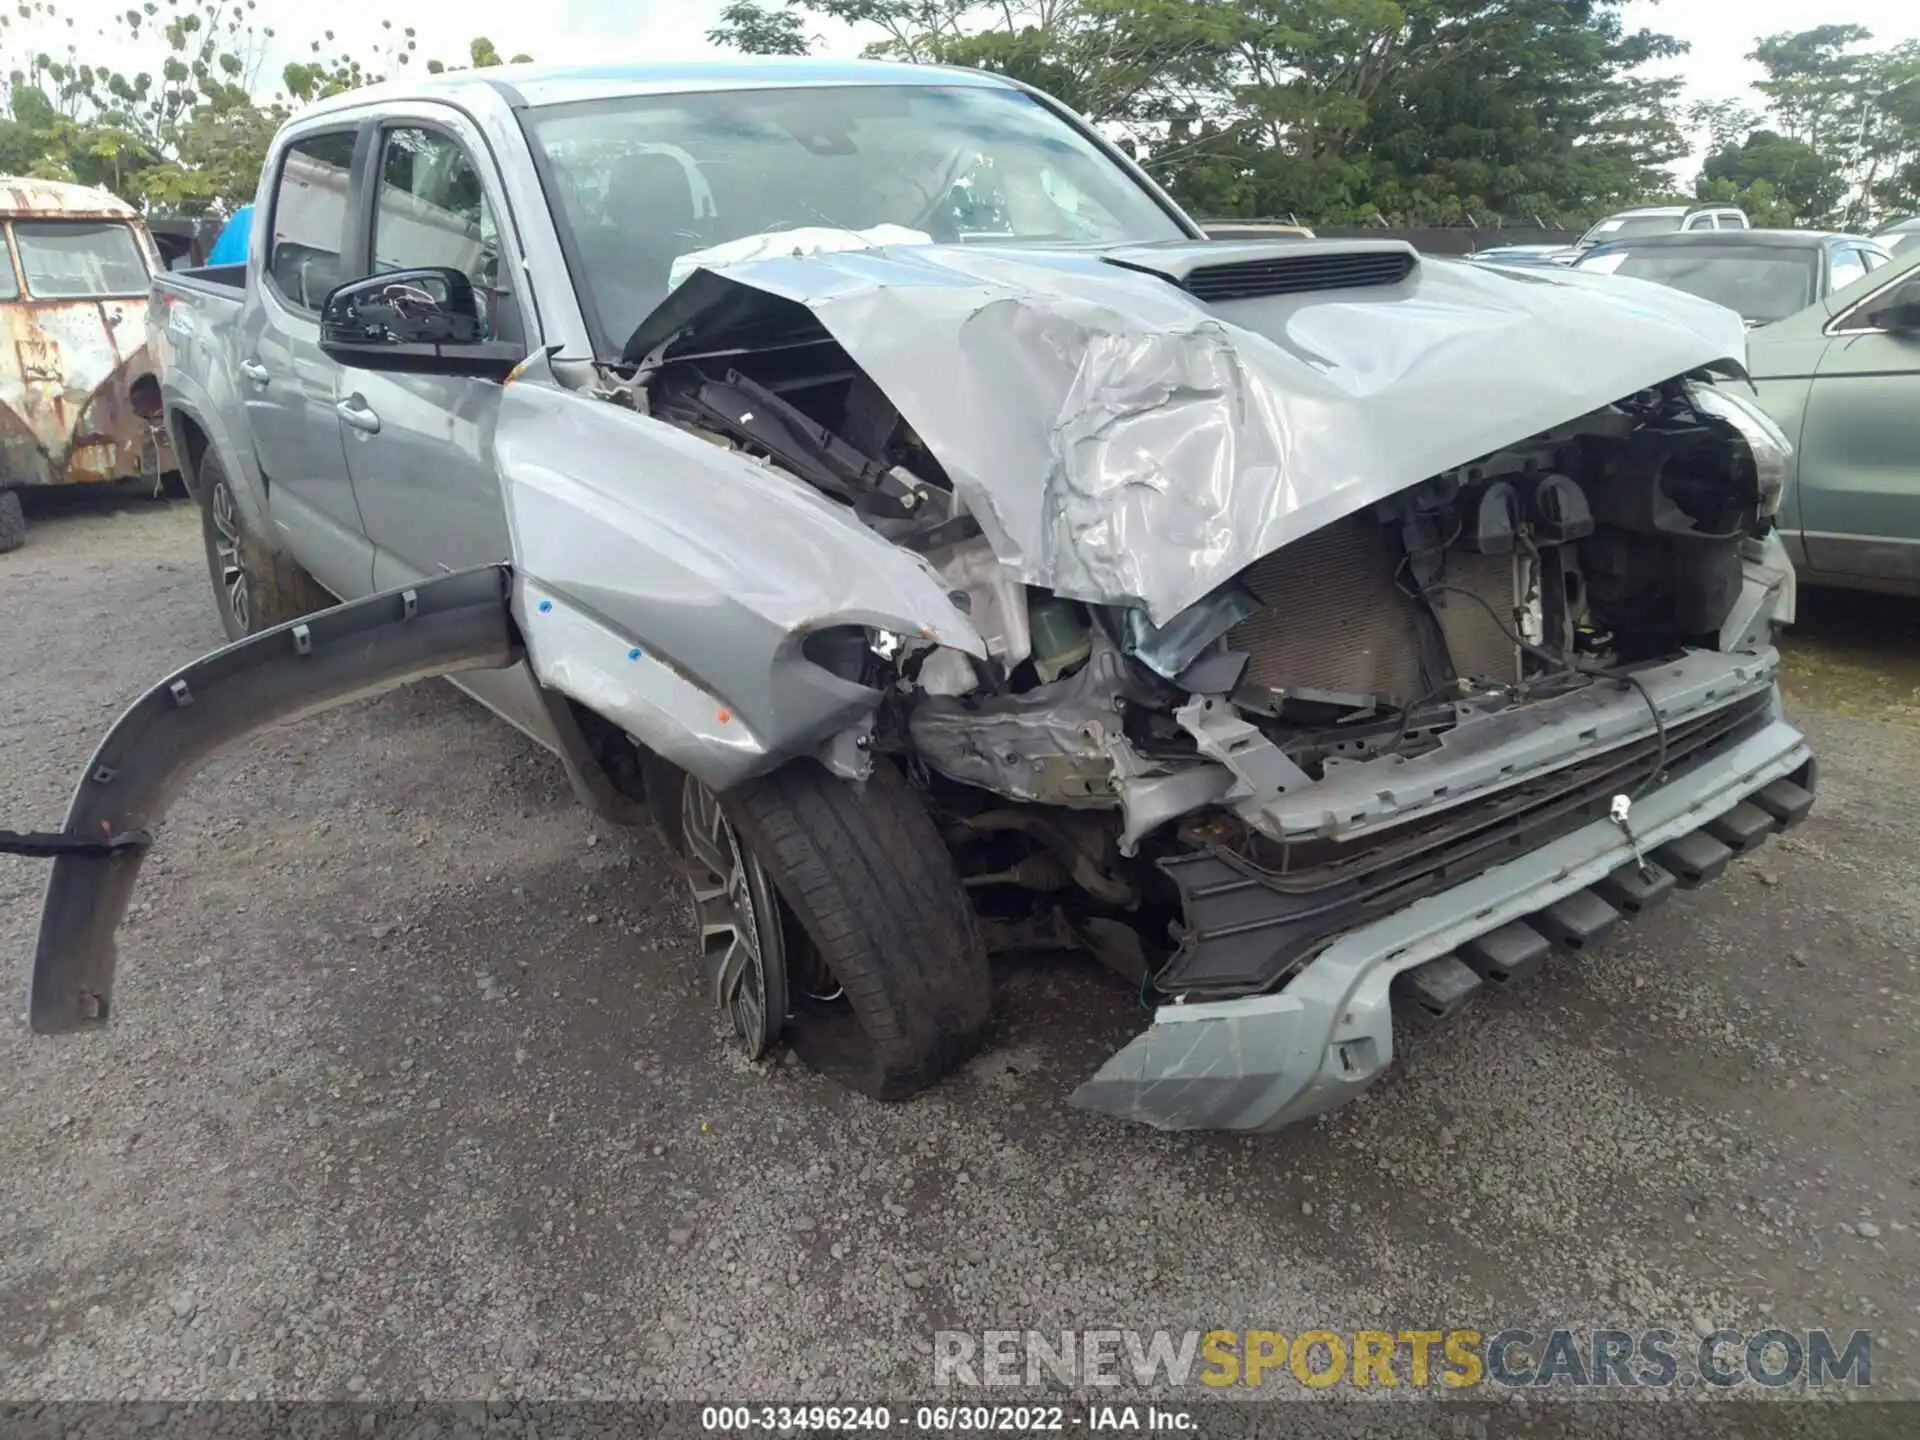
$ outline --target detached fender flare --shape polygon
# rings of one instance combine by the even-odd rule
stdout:
[[[522,659],[521,641],[510,612],[511,569],[493,565],[442,576],[340,605],[244,639],[194,661],[147,691],[124,712],[98,747],[70,802],[64,834],[104,841],[152,833],[186,780],[216,752],[247,734],[425,678],[469,670],[503,668]],[[109,1016],[116,962],[115,933],[128,905],[148,845],[132,842],[115,848],[61,853],[55,860],[42,907],[29,1001],[30,1028],[45,1035],[101,1026]]]

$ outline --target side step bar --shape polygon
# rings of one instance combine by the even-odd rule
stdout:
[[[511,569],[488,566],[429,579],[321,611],[214,651],[161,681],[129,706],[102,741],[73,795],[42,908],[29,1005],[31,1029],[47,1035],[104,1025],[110,1010],[116,960],[114,936],[130,900],[151,833],[188,777],[218,751],[246,734],[422,679],[468,670],[503,668],[521,659],[521,644],[509,610]]]

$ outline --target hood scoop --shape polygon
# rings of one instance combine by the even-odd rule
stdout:
[[[1209,303],[1332,290],[1396,285],[1410,277],[1418,263],[1418,252],[1403,241],[1329,241],[1281,240],[1245,242],[1186,242],[1163,246],[1132,247],[1109,252],[1101,258],[1113,265],[1159,276],[1204,302]]]

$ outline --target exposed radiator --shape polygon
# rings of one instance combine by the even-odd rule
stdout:
[[[1520,679],[1520,655],[1512,639],[1500,626],[1518,633],[1514,617],[1515,583],[1515,557],[1510,554],[1485,555],[1456,549],[1448,552],[1442,577],[1445,584],[1461,586],[1480,596],[1500,618],[1499,626],[1483,606],[1466,597],[1442,591],[1435,594],[1434,612],[1440,624],[1457,675],[1468,678],[1513,683]]]
[[[1389,704],[1403,704],[1419,697],[1421,686],[1415,602],[1394,583],[1400,553],[1393,532],[1364,514],[1338,521],[1254,563],[1240,577],[1264,603],[1263,609],[1231,630],[1227,644],[1250,655],[1246,682],[1267,689],[1308,689],[1377,696]],[[1517,654],[1484,609],[1465,596],[1451,595],[1436,610],[1457,674],[1478,678],[1517,679]],[[1512,557],[1483,555],[1449,551],[1443,580],[1479,593],[1508,624],[1513,607]]]
[[[1228,636],[1229,647],[1250,654],[1247,680],[1263,688],[1307,688],[1386,697],[1397,702],[1417,696],[1420,688],[1419,654],[1413,602],[1393,584],[1397,555],[1388,531],[1363,514],[1338,521],[1261,559],[1242,573],[1242,579],[1265,604],[1261,612],[1237,625]]]

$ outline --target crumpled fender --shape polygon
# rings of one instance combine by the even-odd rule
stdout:
[[[216,752],[249,733],[421,679],[466,670],[505,667],[522,657],[508,606],[509,571],[498,565],[438,577],[324,610],[216,650],[171,674],[132,703],[102,740],[73,794],[63,834],[107,841],[151,834],[188,778]],[[29,1003],[30,1026],[38,1033],[59,1033],[103,1025],[109,1015],[116,962],[114,935],[125,912],[147,848],[143,840],[108,850],[64,853],[55,858],[41,912]]]
[[[846,681],[807,659],[801,645],[811,631],[850,625],[890,631],[985,657],[985,644],[926,560],[881,538],[837,504],[786,473],[659,420],[555,385],[540,359],[504,391],[495,444],[512,537],[516,611],[536,678],[622,727],[636,740],[719,791],[816,748],[875,709],[883,692]]]

